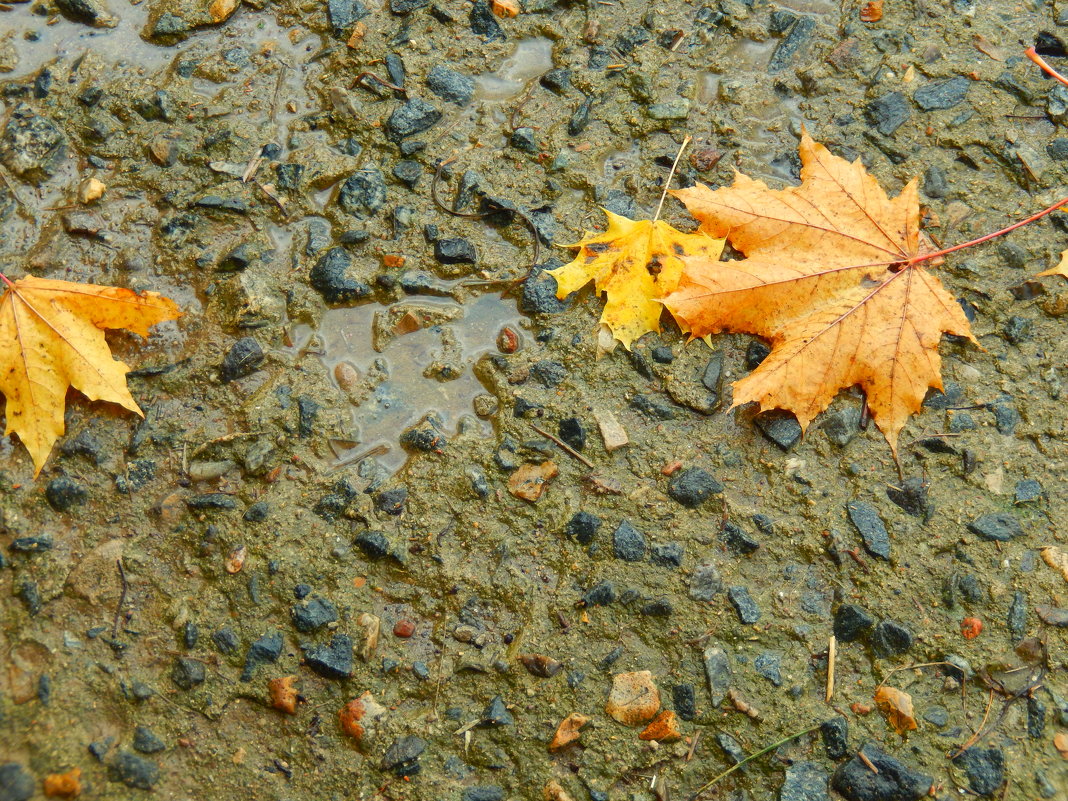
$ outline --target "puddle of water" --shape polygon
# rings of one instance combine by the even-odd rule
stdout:
[[[479,75],[476,80],[481,98],[490,101],[506,101],[518,95],[533,80],[552,68],[552,44],[549,39],[542,37],[534,37],[521,40],[512,55],[505,59],[496,72]]]
[[[422,297],[401,302],[400,307],[415,304],[428,309],[463,315],[450,322],[393,337],[379,353],[372,349],[372,327],[376,313],[386,313],[389,307],[373,304],[326,311],[317,334],[322,350],[320,359],[337,386],[337,365],[346,363],[354,368],[370,394],[352,409],[353,437],[360,444],[340,457],[342,461],[381,445],[389,449],[376,460],[392,472],[402,467],[408,456],[398,442],[400,433],[431,411],[440,416],[448,432],[454,432],[461,416],[473,416],[473,399],[486,391],[473,373],[472,366],[482,354],[495,350],[496,333],[506,325],[519,332],[521,317],[514,301],[489,292],[462,305],[443,299]],[[444,353],[449,364],[459,363],[458,376],[443,382],[423,375]],[[294,331],[295,348],[304,348],[311,340],[312,330],[302,326]],[[483,421],[483,432],[488,435],[492,427]]]
[[[140,66],[146,72],[156,71],[169,63],[174,51],[168,48],[150,44],[141,39],[140,34],[147,22],[149,10],[148,3],[125,5],[112,2],[111,11],[118,21],[116,27],[99,29],[70,21],[61,16],[43,17],[32,12],[30,3],[15,5],[12,10],[0,14],[0,32],[12,31],[19,58],[18,64],[12,72],[0,74],[0,79],[17,78],[32,74],[46,64],[58,58],[76,57],[90,50],[110,62]],[[26,33],[39,35],[36,41],[26,40]]]

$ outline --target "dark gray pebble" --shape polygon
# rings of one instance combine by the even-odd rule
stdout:
[[[220,372],[220,379],[225,383],[247,376],[256,370],[264,360],[264,354],[258,342],[253,337],[243,337],[233,344],[222,361]]]
[[[33,776],[29,773],[17,762],[8,762],[0,764],[0,801],[29,801],[35,793],[35,782]]]
[[[189,690],[205,681],[206,675],[205,666],[198,660],[188,657],[177,657],[174,662],[171,673],[171,679],[175,685],[184,690]]]
[[[681,683],[673,686],[672,691],[672,695],[674,710],[680,719],[688,721],[693,720],[696,715],[697,709],[697,705],[695,689],[693,685],[689,683]]]
[[[515,721],[513,716],[507,708],[501,695],[497,695],[492,699],[483,712],[481,720],[479,725],[485,727],[492,727],[510,725],[514,725]]]
[[[1006,542],[1023,534],[1023,529],[1018,519],[1010,513],[989,513],[981,516],[966,526],[982,540]]]
[[[159,779],[159,769],[157,764],[127,751],[120,751],[114,760],[109,766],[109,780],[118,781],[129,787],[144,790],[151,790]]]
[[[707,562],[699,565],[694,569],[689,588],[690,597],[699,601],[710,601],[723,590],[723,586],[721,577],[715,563]]]
[[[828,784],[829,774],[823,766],[814,762],[800,761],[792,764],[786,769],[785,780],[780,790],[779,801],[831,801],[828,792]]]
[[[623,519],[613,533],[613,550],[616,557],[625,561],[632,562],[640,561],[644,558],[646,549],[646,537],[628,521]]]
[[[603,581],[588,589],[581,600],[588,606],[604,606],[613,603],[617,598],[615,588],[612,582],[608,581]]]
[[[166,749],[166,744],[148,727],[139,725],[135,729],[133,740],[133,748],[141,753],[148,754],[160,752]]]
[[[820,727],[821,738],[828,758],[838,760],[847,756],[849,752],[848,735],[848,721],[845,717],[837,716],[823,722]]]
[[[884,620],[876,625],[870,637],[871,645],[877,656],[885,658],[905,654],[913,645],[913,635],[905,628],[897,622],[890,620]]]
[[[849,604],[842,604],[835,612],[833,627],[834,635],[839,642],[850,642],[860,639],[875,623],[873,616],[860,606]]]
[[[568,522],[565,529],[567,535],[583,545],[589,545],[593,540],[602,523],[601,519],[595,514],[585,511],[578,511]]]
[[[461,105],[468,103],[475,92],[475,83],[470,77],[439,64],[432,67],[426,78],[427,87],[434,93],[445,100]]]
[[[857,756],[840,765],[832,776],[832,787],[850,801],[918,801],[927,794],[933,782],[931,778],[889,755],[876,745],[867,742],[861,750],[870,764],[875,766],[879,773],[873,772],[869,766]]]
[[[695,467],[685,469],[677,472],[672,476],[668,484],[668,496],[687,508],[697,508],[713,494],[721,493],[724,487],[709,473],[701,468]]]
[[[384,771],[390,770],[399,776],[413,775],[418,772],[418,760],[427,747],[428,742],[418,736],[410,735],[396,739],[386,751],[379,765],[380,769]]]
[[[923,111],[928,111],[952,108],[962,102],[966,97],[971,84],[970,80],[962,76],[958,76],[947,80],[929,83],[915,91],[913,98]]]
[[[781,669],[781,655],[775,652],[767,651],[758,655],[754,660],[753,665],[754,669],[758,674],[767,679],[776,686],[781,686],[782,682]]]
[[[464,788],[461,794],[461,801],[503,801],[505,796],[503,787],[496,785],[477,785]]]
[[[458,264],[463,263],[472,264],[477,261],[477,253],[473,244],[465,238],[441,238],[434,243],[434,254],[437,261],[443,264]]]
[[[866,550],[874,556],[884,559],[890,559],[890,542],[889,535],[882,520],[874,507],[865,502],[854,499],[846,504],[849,518],[862,537]]]
[[[343,634],[338,634],[333,636],[329,643],[318,645],[302,645],[305,654],[304,661],[313,671],[327,678],[341,679],[350,677],[352,673],[353,655],[352,651],[353,647],[351,636]]]
[[[318,596],[313,597],[295,605],[291,609],[291,617],[294,625],[297,630],[305,633],[317,630],[338,619],[338,613],[336,607],[329,601]]]
[[[309,274],[309,283],[323,298],[328,303],[348,303],[365,298],[371,293],[370,287],[362,282],[348,277],[346,273],[352,265],[352,258],[348,251],[341,247],[330,248],[315,264]]]
[[[749,593],[748,588],[741,586],[731,586],[727,592],[729,601],[734,607],[741,623],[748,625],[756,623],[761,617],[760,609]]]
[[[784,451],[790,451],[800,440],[803,433],[799,423],[793,414],[784,410],[775,409],[759,414],[753,419],[757,426],[765,437]]]
[[[650,560],[654,565],[676,569],[681,567],[684,554],[684,547],[681,543],[675,542],[659,544],[654,545],[651,549]]]
[[[971,790],[979,796],[990,796],[1000,789],[1005,780],[1005,755],[999,748],[989,748],[971,747],[952,760],[957,764],[963,766]]]
[[[437,124],[442,119],[442,113],[435,107],[426,101],[419,98],[412,98],[393,111],[387,121],[386,128],[388,138],[395,142],[399,142],[405,138],[425,131]]]
[[[88,497],[88,492],[82,485],[67,476],[59,476],[48,482],[45,491],[45,495],[48,502],[56,511],[63,512],[69,511],[72,507],[84,503]]]
[[[743,554],[751,554],[760,548],[760,542],[734,522],[729,521],[724,524],[720,533],[720,538],[733,552]]]

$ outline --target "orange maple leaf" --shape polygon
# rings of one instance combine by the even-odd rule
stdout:
[[[154,292],[137,293],[128,289],[27,277],[12,282],[0,274],[6,289],[0,299],[0,392],[6,399],[6,434],[16,433],[32,457],[37,477],[57,439],[64,431],[65,394],[71,385],[91,400],[111,401],[143,416],[126,385],[128,366],[112,357],[103,329],[126,329],[147,338],[150,326],[182,315],[174,302]]]
[[[916,181],[909,182],[896,198],[890,199],[862,164],[834,156],[805,133],[800,144],[802,185],[777,191],[738,173],[732,186],[713,190],[702,185],[674,192],[712,237],[724,236],[747,258],[724,262],[703,258],[684,258],[685,267],[677,289],[664,302],[695,338],[722,331],[752,333],[770,340],[773,351],[756,370],[734,384],[734,407],[755,400],[763,410],[778,408],[793,411],[803,429],[829,405],[839,390],[858,384],[865,391],[871,415],[897,455],[897,439],[909,416],[918,411],[929,388],[942,389],[938,348],[943,331],[976,341],[961,306],[921,264],[930,254],[920,233]]]
[[[602,234],[589,234],[573,247],[581,248],[573,261],[561,267],[546,272],[557,281],[557,296],[561,299],[593,280],[597,292],[607,295],[601,322],[609,327],[613,336],[629,350],[633,341],[647,333],[659,331],[663,306],[660,299],[676,288],[683,265],[682,256],[699,256],[711,260],[718,259],[724,243],[722,238],[714,239],[703,233],[686,234],[659,220],[634,220],[603,210],[608,220],[608,229]]]

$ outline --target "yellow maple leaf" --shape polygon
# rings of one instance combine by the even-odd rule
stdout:
[[[147,338],[150,326],[182,315],[174,302],[154,292],[137,293],[128,289],[29,277],[12,282],[4,276],[5,292],[0,298],[0,392],[6,399],[6,434],[16,433],[32,457],[38,476],[56,440],[64,431],[65,394],[71,385],[91,400],[106,400],[143,415],[126,385],[128,366],[112,357],[103,329],[126,329]]]
[[[629,351],[633,341],[647,333],[659,331],[663,305],[660,300],[677,287],[682,268],[682,256],[692,256],[712,260],[719,258],[724,242],[704,233],[686,234],[659,220],[634,220],[603,210],[608,220],[608,229],[601,235],[588,235],[573,247],[581,248],[573,261],[559,268],[545,272],[557,280],[557,296],[561,299],[593,280],[596,292],[605,294],[606,301],[601,320]]]
[[[1037,276],[1049,276],[1058,275],[1068,279],[1068,250],[1064,250],[1061,254],[1060,260],[1056,266],[1048,270],[1038,273]]]
[[[898,734],[903,735],[907,732],[918,728],[914,715],[912,697],[907,693],[895,688],[883,685],[878,687],[874,695],[874,699],[878,708],[886,717],[888,722]]]
[[[938,347],[943,331],[975,340],[961,306],[921,264],[928,252],[919,231],[919,207],[915,180],[909,183],[896,198],[890,199],[862,164],[834,156],[805,133],[800,144],[801,185],[773,191],[762,182],[737,174],[733,186],[712,190],[702,185],[675,192],[710,236],[725,236],[747,258],[725,262],[703,258],[687,258],[678,288],[664,303],[697,337],[722,331],[752,333],[770,340],[772,352],[753,372],[734,384],[734,407],[755,400],[762,410],[778,408],[793,411],[803,429],[828,406],[840,389],[858,385],[864,389],[872,417],[897,455],[897,439],[909,416],[918,411],[929,388],[942,388]]]

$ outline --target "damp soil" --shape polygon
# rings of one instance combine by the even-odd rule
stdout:
[[[0,268],[10,277],[28,274],[162,291],[186,313],[148,338],[108,335],[145,418],[69,394],[65,434],[39,478],[14,436],[0,441],[0,800],[39,797],[47,776],[80,769],[83,798],[465,798],[684,799],[744,756],[819,725],[724,778],[706,797],[765,799],[991,798],[1068,798],[1068,765],[1053,739],[1068,728],[1068,584],[1039,554],[1045,546],[1067,547],[1064,281],[1034,278],[1065,250],[1060,214],[948,259],[936,272],[967,310],[981,346],[946,337],[940,348],[945,385],[902,432],[900,470],[855,391],[844,392],[802,438],[792,418],[730,409],[730,383],[760,362],[762,343],[734,334],[688,344],[671,322],[633,348],[598,355],[599,299],[587,291],[559,303],[543,270],[570,258],[566,245],[604,223],[599,207],[636,218],[654,210],[681,140],[693,136],[675,181],[724,185],[736,169],[779,187],[797,181],[801,126],[841,156],[860,159],[891,193],[918,178],[927,235],[944,246],[989,233],[1061,198],[1068,175],[1068,95],[1021,54],[1028,44],[1068,69],[1065,3],[886,0],[881,21],[862,22],[859,4],[824,0],[576,3],[529,0],[518,17],[496,16],[485,2],[258,0],[241,5],[173,0],[41,0],[0,5]],[[614,674],[648,671],[682,738],[644,739],[604,711]],[[910,693],[919,728],[899,736],[873,707],[881,681]],[[590,717],[578,743],[549,752],[558,724],[574,712]],[[294,714],[272,707],[269,680],[297,676]],[[551,474],[558,469],[535,501],[515,496],[516,474]],[[338,712],[371,693],[361,737],[342,726]],[[853,755],[876,746],[901,764],[876,773]],[[695,223],[670,199],[662,216],[687,231]],[[99,200],[83,200],[89,178],[107,185]],[[901,783],[852,781],[866,771]]]

